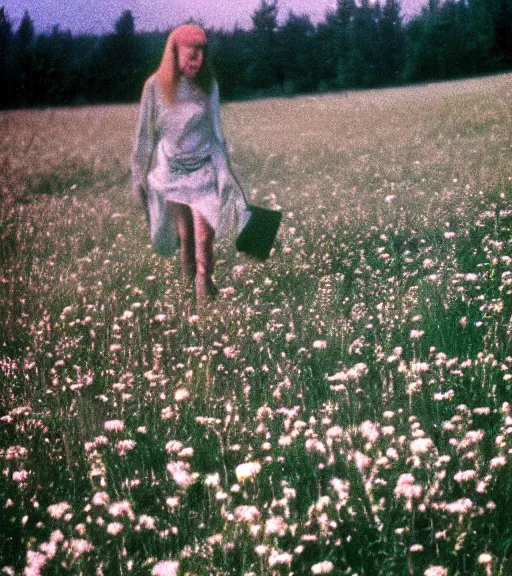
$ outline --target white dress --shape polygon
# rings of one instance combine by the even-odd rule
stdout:
[[[215,80],[211,95],[207,96],[189,80],[184,77],[180,78],[174,106],[168,106],[163,99],[157,79],[154,75],[147,80],[142,94],[140,114],[132,159],[132,173],[134,189],[144,188],[147,196],[147,207],[152,245],[158,253],[165,256],[171,255],[179,245],[178,237],[166,212],[166,205],[169,201],[183,203],[200,212],[219,237],[239,221],[245,209],[245,202],[231,175],[227,158],[226,144],[221,126],[218,85]]]

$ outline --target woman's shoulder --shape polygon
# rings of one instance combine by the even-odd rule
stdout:
[[[147,78],[144,84],[144,91],[146,91],[153,90],[156,83],[156,73],[153,74]]]
[[[147,78],[144,84],[142,92],[142,98],[147,99],[149,98],[154,99],[156,95],[156,89],[157,81],[156,74],[153,74]]]

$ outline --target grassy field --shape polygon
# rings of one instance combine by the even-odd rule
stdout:
[[[244,260],[226,239],[218,243],[216,277],[222,296],[204,311],[196,310],[192,290],[181,283],[177,258],[165,260],[152,253],[143,214],[131,203],[129,162],[138,106],[0,112],[0,466],[0,568],[5,574],[206,575],[508,576],[512,574],[512,275],[512,75],[407,88],[228,104],[222,113],[233,162],[256,203],[284,210],[283,226],[272,258],[264,264]]]

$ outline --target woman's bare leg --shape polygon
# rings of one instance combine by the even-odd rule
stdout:
[[[169,202],[169,212],[180,239],[180,258],[182,274],[183,279],[193,281],[196,275],[196,261],[194,235],[194,220],[190,207],[184,204]]]
[[[193,218],[195,242],[196,272],[196,295],[198,301],[204,301],[209,297],[213,297],[217,295],[218,291],[214,283],[212,278],[214,263],[213,245],[215,234],[213,229],[197,210],[193,210]]]

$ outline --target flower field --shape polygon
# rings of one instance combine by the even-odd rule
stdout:
[[[196,309],[192,289],[181,281],[178,258],[164,259],[152,253],[143,213],[131,203],[130,154],[138,111],[137,105],[0,112],[0,574],[186,575],[505,576],[512,575],[512,230],[512,75],[472,80],[394,89],[226,104],[221,111],[234,165],[256,204],[283,209],[283,224],[272,257],[263,264],[236,255],[229,238],[218,242],[216,275],[221,297],[204,309]]]

